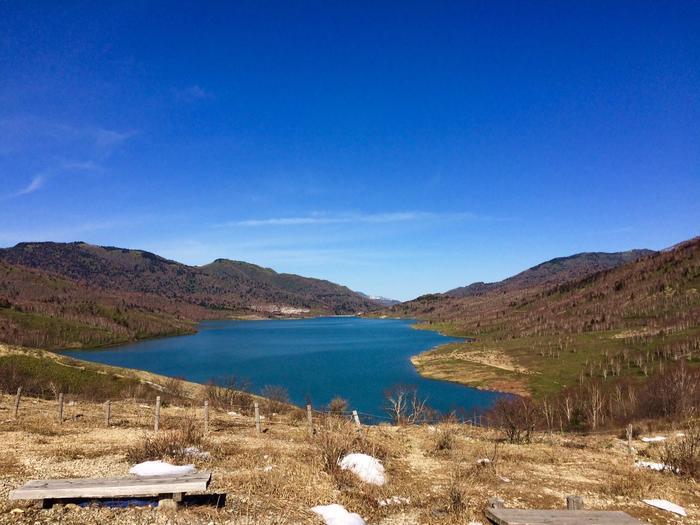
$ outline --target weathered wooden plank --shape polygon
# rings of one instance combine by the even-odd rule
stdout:
[[[620,511],[552,510],[534,510],[491,508],[486,508],[486,517],[498,525],[574,525],[578,524],[587,525],[641,525],[643,523]]]
[[[211,472],[202,472],[177,476],[154,476],[135,478],[72,479],[52,480],[32,480],[21,487],[11,492],[9,496],[10,500],[27,499],[99,498],[101,497],[154,496],[161,494],[172,494],[206,490],[211,478]]]

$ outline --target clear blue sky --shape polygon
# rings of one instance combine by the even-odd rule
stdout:
[[[361,291],[403,299],[480,280],[498,280],[543,260],[582,251],[661,248],[700,233],[700,2],[494,2],[478,2],[242,2],[186,3],[0,2],[0,246],[33,240],[80,241],[146,249],[192,265],[223,257],[245,260],[285,271],[331,279]]]

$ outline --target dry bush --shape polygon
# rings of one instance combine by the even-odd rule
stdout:
[[[368,438],[362,431],[358,431],[354,424],[341,418],[329,417],[323,419],[316,436],[316,443],[321,452],[321,457],[323,469],[334,477],[337,481],[341,481],[345,478],[345,474],[338,465],[339,460],[347,454],[355,452],[365,453],[381,460],[385,459],[389,455],[386,447],[379,442]]]
[[[210,381],[206,386],[204,394],[205,398],[213,408],[225,410],[233,408],[245,414],[250,414],[254,399],[253,395],[249,393],[251,386],[250,382],[238,378],[233,376]]]
[[[488,413],[488,417],[490,424],[500,429],[506,439],[511,443],[529,443],[533,433],[538,423],[538,409],[534,402],[529,398],[516,397],[509,399],[499,399]]]
[[[636,499],[644,497],[658,485],[658,477],[648,471],[637,469],[631,472],[627,472],[608,476],[605,481],[601,486],[601,492],[609,496],[617,497],[634,498]]]
[[[455,443],[455,431],[451,428],[448,427],[444,428],[439,428],[435,434],[432,446],[432,451],[436,453],[453,450]]]
[[[420,398],[416,387],[411,385],[396,385],[385,391],[386,411],[396,425],[429,423],[437,418],[437,413],[427,405],[427,398]]]
[[[340,416],[347,410],[348,406],[348,401],[344,399],[339,397],[335,397],[329,402],[328,409],[331,415]]]
[[[205,445],[204,436],[197,423],[194,419],[186,418],[181,421],[177,429],[161,431],[153,435],[147,435],[141,442],[131,446],[127,449],[126,458],[130,463],[139,463],[150,460],[158,460],[168,457],[176,459],[183,459],[187,454],[183,451],[188,447],[196,447],[200,448]]]
[[[693,421],[687,425],[683,432],[684,436],[672,441],[667,441],[661,454],[661,461],[672,468],[672,470],[682,475],[696,479],[700,479],[700,421]]]
[[[265,385],[260,394],[267,400],[267,409],[269,413],[284,413],[288,411],[290,407],[289,404],[289,395],[287,389],[281,386],[271,385]]]
[[[445,511],[450,514],[461,514],[470,507],[470,493],[474,486],[475,482],[475,469],[472,465],[465,467],[460,460],[454,467],[451,473],[449,481],[446,488],[444,497],[445,507]]]

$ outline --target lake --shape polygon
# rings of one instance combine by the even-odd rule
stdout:
[[[351,408],[366,414],[386,416],[385,391],[396,384],[416,386],[420,397],[427,397],[429,406],[442,412],[461,409],[470,417],[473,411],[489,407],[500,394],[420,377],[410,361],[410,357],[436,346],[458,340],[430,331],[416,330],[411,327],[412,321],[389,319],[367,319],[352,317],[329,317],[297,320],[233,321],[209,321],[201,323],[197,334],[150,340],[97,350],[71,350],[63,353],[76,358],[123,367],[141,369],[164,375],[181,377],[200,383],[232,376],[249,380],[257,393],[266,385],[278,385],[287,388],[291,402],[302,406],[310,399],[315,408],[325,406],[332,398],[338,396],[348,400]]]

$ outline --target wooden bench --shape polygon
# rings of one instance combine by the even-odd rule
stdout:
[[[616,511],[581,510],[583,506],[582,498],[570,496],[566,499],[569,510],[512,509],[504,508],[502,500],[491,499],[486,510],[486,515],[489,520],[497,525],[625,525],[644,525],[641,521],[636,520],[624,512]]]
[[[193,491],[203,491],[207,489],[211,479],[211,472],[200,472],[173,476],[150,476],[126,478],[70,479],[46,480],[32,480],[9,494],[9,500],[39,500],[43,508],[49,508],[55,500],[77,499],[122,498],[155,497],[172,499],[177,503],[181,502],[184,494]]]

